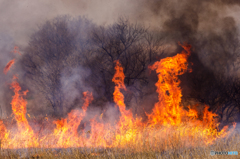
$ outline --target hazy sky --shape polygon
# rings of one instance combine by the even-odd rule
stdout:
[[[161,10],[157,4],[162,3],[161,1],[135,0],[0,0],[0,35],[5,34],[13,38],[17,45],[26,45],[29,37],[37,28],[37,26],[43,24],[47,20],[55,17],[58,15],[63,15],[68,14],[74,16],[84,15],[88,18],[94,22],[98,24],[108,24],[116,21],[119,16],[125,16],[134,21],[134,20],[142,22],[144,21],[146,25],[153,25],[161,27],[159,22],[164,19],[164,15],[159,16],[155,14],[156,10],[154,10],[156,5],[157,10]],[[240,10],[239,6],[230,7],[226,8],[228,14],[235,17],[238,24],[239,20]],[[181,8],[181,5],[184,5],[187,0],[183,0],[181,3],[177,3],[176,9]],[[165,1],[171,5],[176,5],[176,0]],[[164,4],[165,7],[169,4]],[[224,11],[223,14],[227,14]]]
[[[56,17],[57,15],[61,15],[68,14],[72,16],[76,16],[83,15],[90,19],[94,22],[98,24],[108,24],[116,20],[118,16],[123,15],[131,17],[133,15],[134,5],[127,0],[0,0],[0,34],[4,33],[9,35],[15,39],[18,44],[25,44],[31,34],[36,30],[37,26],[41,24],[45,21],[52,18]]]

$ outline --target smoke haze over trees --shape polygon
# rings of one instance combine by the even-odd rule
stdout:
[[[103,1],[111,5],[108,11],[100,12],[108,7],[101,4],[99,9],[93,1],[86,2],[73,0],[69,2],[60,2],[56,4],[57,7],[50,10],[54,3],[45,1],[39,7],[45,6],[46,13],[36,10],[38,24],[32,16],[21,17],[23,26],[15,25],[10,21],[17,22],[18,17],[15,12],[5,11],[7,15],[13,16],[15,20],[3,20],[4,24],[0,30],[0,49],[2,54],[1,59],[1,67],[4,67],[6,62],[13,58],[10,52],[15,44],[19,44],[22,55],[17,62],[15,72],[20,74],[19,80],[24,89],[30,89],[28,99],[33,115],[48,113],[55,116],[62,117],[72,109],[81,106],[82,92],[89,90],[94,96],[93,107],[101,108],[113,103],[114,84],[112,80],[114,73],[114,61],[118,59],[124,68],[126,91],[124,91],[126,106],[141,114],[138,110],[143,108],[149,112],[157,100],[155,90],[156,75],[148,70],[148,66],[156,61],[180,52],[182,48],[176,44],[186,42],[192,45],[192,53],[189,59],[189,64],[193,71],[181,76],[183,93],[183,98],[192,99],[198,103],[209,105],[211,110],[218,113],[222,119],[229,121],[234,120],[230,117],[234,116],[240,120],[240,108],[239,97],[240,93],[239,64],[239,32],[240,20],[236,18],[240,6],[240,2],[236,0],[213,0],[209,1],[199,0],[194,1],[186,0],[179,2],[175,0],[161,0],[148,1],[144,0],[127,2],[128,1]],[[11,96],[11,91],[1,84],[3,88],[1,92],[3,103],[2,107],[9,107]],[[10,77],[1,75],[1,83],[6,82]],[[1,1],[2,6],[10,6],[7,2]],[[22,28],[29,23],[29,31]],[[86,10],[87,17],[79,16]],[[25,3],[35,8],[35,3]],[[20,2],[13,2],[14,6],[18,6]],[[64,3],[67,7],[60,12]],[[32,9],[23,11],[24,15]],[[20,29],[24,30],[23,33],[19,33]],[[59,12],[64,15],[59,17]],[[7,30],[8,24],[11,29]],[[224,112],[228,115],[223,117]],[[0,18],[4,19],[2,14]]]

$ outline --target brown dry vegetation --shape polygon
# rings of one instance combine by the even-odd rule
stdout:
[[[58,158],[65,159],[78,158],[76,159],[89,158],[99,159],[110,158],[117,159],[123,158],[128,159],[132,158],[147,159],[180,159],[184,158],[189,159],[206,159],[229,158],[238,159],[240,155],[225,156],[227,155],[219,155],[211,156],[210,153],[211,150],[218,151],[236,151],[240,152],[240,135],[238,131],[235,131],[229,136],[224,139],[220,139],[213,144],[208,146],[192,147],[187,146],[187,143],[183,141],[178,137],[177,133],[171,134],[167,139],[169,140],[162,140],[162,142],[158,141],[158,145],[157,149],[153,149],[149,147],[148,142],[142,141],[145,145],[141,151],[137,150],[132,147],[126,147],[125,149],[113,148],[105,148],[107,149],[99,148],[78,148],[56,149],[40,149],[34,148],[28,149],[14,150],[10,150],[2,149],[0,154],[0,158],[4,158],[13,159],[17,158],[28,159],[32,159],[43,158],[49,159]],[[195,143],[202,142],[196,140]]]

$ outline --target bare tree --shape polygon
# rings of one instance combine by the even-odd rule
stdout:
[[[53,109],[56,116],[57,115],[62,115],[64,96],[63,92],[61,90],[61,74],[64,68],[72,66],[76,64],[74,59],[71,55],[75,49],[74,40],[74,35],[69,30],[67,25],[68,17],[58,17],[51,21],[47,21],[37,32],[32,35],[28,46],[25,50],[25,52],[21,60],[22,67],[25,72],[24,76],[25,78],[25,82],[32,85],[32,89],[34,89],[40,94],[44,95],[45,99],[43,100],[47,100]]]
[[[227,46],[223,44],[221,47],[226,47],[222,51],[225,56],[220,60],[214,61],[213,66],[210,68],[203,63],[199,58],[195,51],[193,52],[189,59],[193,64],[192,68],[193,70],[192,72],[182,76],[183,83],[182,85],[184,91],[187,87],[189,91],[184,93],[184,98],[192,98],[200,103],[209,105],[210,107],[209,109],[219,115],[219,120],[223,125],[230,124],[234,121],[239,121],[240,117],[240,105],[239,101],[240,95],[240,80],[238,76],[232,75],[238,71],[238,66],[235,67],[234,64],[235,59],[237,59],[238,53],[233,51],[230,51],[233,49],[234,51],[237,47],[234,49],[232,45],[230,48],[231,50],[227,50]],[[218,55],[216,58],[217,59],[221,58]],[[231,66],[233,68],[230,71]],[[229,72],[233,70],[235,72]],[[231,58],[225,58],[228,57],[233,57]],[[218,69],[222,68],[222,70]]]
[[[74,81],[74,85],[79,91],[88,85],[94,89],[94,97],[95,105],[99,105],[103,106],[105,102],[113,101],[112,95],[114,90],[114,84],[112,80],[114,73],[114,61],[118,59],[124,68],[125,79],[125,83],[129,90],[125,94],[127,104],[132,100],[143,96],[148,93],[147,86],[149,83],[148,73],[147,69],[149,64],[153,63],[158,58],[165,54],[162,48],[161,37],[151,33],[141,25],[136,24],[132,24],[126,19],[120,18],[118,22],[108,27],[98,26],[94,26],[88,20],[82,23],[82,19],[72,19],[66,16],[64,17],[59,17],[47,22],[32,36],[23,56],[21,62],[22,67],[25,72],[24,77],[27,82],[30,86],[32,90],[36,90],[36,95],[41,93],[44,97],[43,100],[46,100],[53,110],[55,115],[62,116],[66,107],[64,103],[68,102],[67,96],[62,89],[61,76],[68,77],[72,77],[74,73],[75,68],[80,66],[90,70],[91,74],[87,79],[86,71],[79,72],[74,74],[82,74],[73,77],[78,79]],[[70,109],[80,101],[77,98],[69,108]],[[83,87],[82,81],[86,82]]]
[[[112,78],[114,74],[114,61],[119,60],[122,65],[124,69],[125,79],[125,83],[129,91],[125,92],[126,102],[131,100],[135,96],[143,96],[144,92],[143,86],[148,84],[147,69],[149,64],[155,60],[157,55],[164,54],[164,53],[161,49],[160,40],[155,37],[154,38],[154,34],[150,34],[147,29],[140,25],[136,24],[132,24],[126,19],[120,18],[117,23],[107,27],[100,26],[94,28],[91,34],[91,49],[88,53],[86,60],[86,66],[90,68],[92,72],[92,75],[88,82],[93,86],[100,98],[106,101],[112,101],[112,94],[114,89],[114,85],[112,82]]]

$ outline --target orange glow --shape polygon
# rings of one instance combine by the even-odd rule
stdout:
[[[184,50],[180,53],[172,57],[168,57],[157,62],[148,67],[152,70],[156,70],[158,81],[156,84],[158,96],[158,101],[154,106],[151,113],[146,113],[147,117],[147,121],[142,121],[140,117],[135,117],[131,110],[126,108],[124,101],[124,96],[122,92],[127,90],[124,84],[124,80],[125,76],[121,65],[119,61],[115,61],[115,74],[112,81],[116,85],[113,94],[113,100],[115,103],[115,108],[120,110],[119,120],[113,125],[103,120],[103,113],[100,115],[88,120],[90,123],[88,128],[85,123],[82,123],[88,112],[87,109],[93,98],[92,94],[88,92],[83,93],[83,99],[84,103],[81,109],[76,109],[71,111],[66,118],[52,121],[49,118],[45,117],[50,126],[54,126],[53,131],[43,132],[36,132],[30,125],[26,117],[27,109],[27,101],[23,98],[28,91],[21,92],[21,86],[15,81],[10,85],[15,94],[13,97],[11,104],[17,127],[7,129],[1,120],[0,123],[0,136],[3,148],[16,148],[39,147],[49,148],[86,147],[116,147],[121,148],[130,147],[136,151],[140,151],[143,149],[156,149],[161,145],[172,145],[168,142],[181,140],[183,146],[199,146],[211,144],[217,139],[225,137],[230,132],[227,127],[217,132],[218,122],[214,119],[217,115],[209,111],[206,105],[202,116],[194,109],[189,106],[185,110],[181,104],[182,93],[178,76],[183,74],[189,71],[187,59],[190,54],[191,45],[181,45]],[[84,124],[84,128],[80,130],[79,125]],[[197,145],[196,141],[200,142]]]
[[[20,53],[19,50],[18,46],[15,46],[13,51],[11,52],[16,53],[20,55],[22,54]]]
[[[6,65],[4,69],[4,73],[7,74],[7,73],[10,69],[13,64],[14,64],[15,60],[15,59],[11,60],[10,60],[7,65]]]
[[[56,147],[67,147],[76,146],[79,144],[73,142],[78,141],[78,133],[77,129],[86,113],[87,108],[89,104],[93,99],[92,94],[88,92],[84,92],[84,98],[85,102],[82,108],[82,111],[78,110],[73,110],[68,114],[68,118],[55,121],[53,122],[56,124],[56,128],[54,129],[54,133],[51,139],[51,141],[53,137],[57,142],[55,144]]]
[[[37,141],[34,135],[34,133],[32,129],[29,125],[28,121],[26,117],[26,109],[27,101],[22,97],[26,96],[26,95],[28,91],[21,92],[21,88],[19,84],[15,81],[13,81],[11,85],[11,87],[14,91],[15,95],[14,95],[11,103],[14,116],[17,123],[17,128],[18,126],[17,132],[13,133],[14,132],[8,131],[4,136],[3,134],[4,138],[3,141],[5,141],[8,143],[8,147],[15,147],[16,143],[18,145],[22,145],[21,147],[25,148],[26,147],[33,147],[37,146]]]

